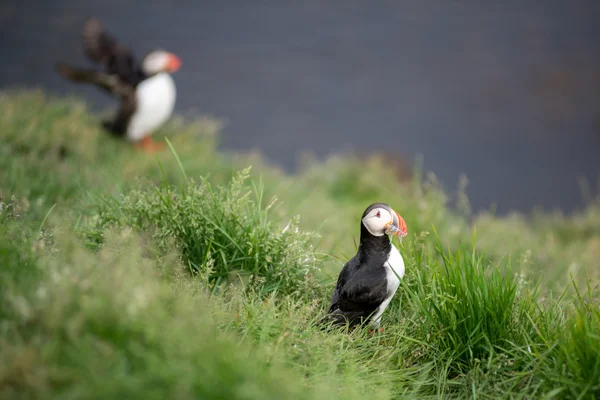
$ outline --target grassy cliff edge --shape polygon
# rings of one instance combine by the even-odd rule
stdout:
[[[559,212],[499,217],[486,213],[474,216],[450,206],[451,198],[431,174],[402,181],[383,159],[373,158],[358,165],[355,158],[338,156],[308,166],[290,177],[251,154],[226,154],[216,149],[219,123],[205,118],[193,123],[175,120],[162,130],[174,149],[152,156],[140,154],[99,130],[98,121],[79,99],[51,99],[39,91],[0,92],[0,396],[4,398],[107,398],[324,399],[347,398],[600,398],[600,304],[598,297],[600,246],[600,201],[593,198],[585,209],[568,217]],[[373,201],[387,201],[405,217],[410,231],[401,248],[407,267],[406,277],[383,321],[385,333],[372,336],[363,331],[322,333],[314,324],[324,312],[339,269],[355,250],[360,213]]]

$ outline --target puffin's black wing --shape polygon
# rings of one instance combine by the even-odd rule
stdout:
[[[111,132],[122,137],[125,133],[130,119],[137,107],[137,101],[134,87],[121,81],[117,76],[93,70],[77,68],[63,63],[57,63],[56,68],[57,72],[66,78],[76,83],[85,83],[92,84],[120,98],[120,107],[114,120],[110,122],[104,123],[104,127]]]
[[[94,62],[103,65],[105,73],[118,76],[121,81],[134,87],[141,81],[144,77],[140,70],[136,65],[136,61],[131,51],[128,47],[121,44],[106,30],[100,20],[96,18],[88,18],[84,24],[82,30],[82,37],[84,52],[89,59]]]
[[[329,311],[329,321],[339,324],[344,324],[348,321],[352,326],[361,323],[369,317],[385,299],[387,294],[387,281],[384,267],[378,268],[374,268],[370,266],[361,266],[357,257],[353,257],[344,267],[341,272],[335,289],[332,297],[332,301]]]
[[[64,77],[76,83],[87,83],[95,85],[111,94],[123,97],[127,96],[134,92],[134,88],[127,84],[125,84],[116,76],[94,70],[78,68],[64,63],[57,63],[56,68],[57,72]]]
[[[357,257],[355,256],[346,263],[340,272],[332,297],[331,304],[328,312],[331,313],[338,307],[340,300],[341,291],[351,275],[357,270],[359,266],[359,262]]]

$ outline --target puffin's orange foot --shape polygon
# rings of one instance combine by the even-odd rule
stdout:
[[[372,329],[369,330],[369,334],[374,334],[376,332],[381,333],[385,330],[383,329],[385,328],[381,327],[375,331]]]
[[[162,151],[165,147],[165,143],[160,143],[154,142],[150,136],[147,136],[135,143],[136,150],[140,151],[144,151],[147,153],[154,153]]]

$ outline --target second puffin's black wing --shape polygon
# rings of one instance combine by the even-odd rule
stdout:
[[[128,84],[134,87],[144,78],[137,65],[133,53],[128,47],[121,44],[107,31],[99,19],[95,18],[89,18],[85,22],[82,28],[82,37],[84,52],[89,59],[94,62],[100,64],[104,67],[104,72],[110,75],[116,75],[123,83]]]
[[[122,99],[134,96],[135,91],[132,86],[122,82],[117,76],[94,70],[78,68],[64,63],[56,63],[56,69],[59,74],[75,83],[84,83],[93,84],[102,89]]]
[[[137,100],[134,87],[128,84],[123,83],[117,76],[94,70],[84,69],[75,67],[62,63],[57,63],[56,68],[57,72],[64,77],[76,83],[92,84],[120,99],[120,108],[114,120],[108,123],[104,123],[104,127],[111,132],[119,136],[124,136],[131,117],[135,112],[137,107]]]

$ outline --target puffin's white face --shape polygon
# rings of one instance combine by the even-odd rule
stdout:
[[[402,237],[406,235],[407,231],[406,223],[400,215],[393,210],[381,207],[379,207],[371,210],[367,215],[363,217],[362,222],[368,231],[374,236],[381,236],[392,233],[398,236]]]
[[[144,59],[142,63],[142,69],[145,74],[150,75],[154,75],[161,72],[165,72],[172,73],[178,70],[181,66],[181,62],[179,58],[173,54],[165,51],[153,51],[147,55]]]

